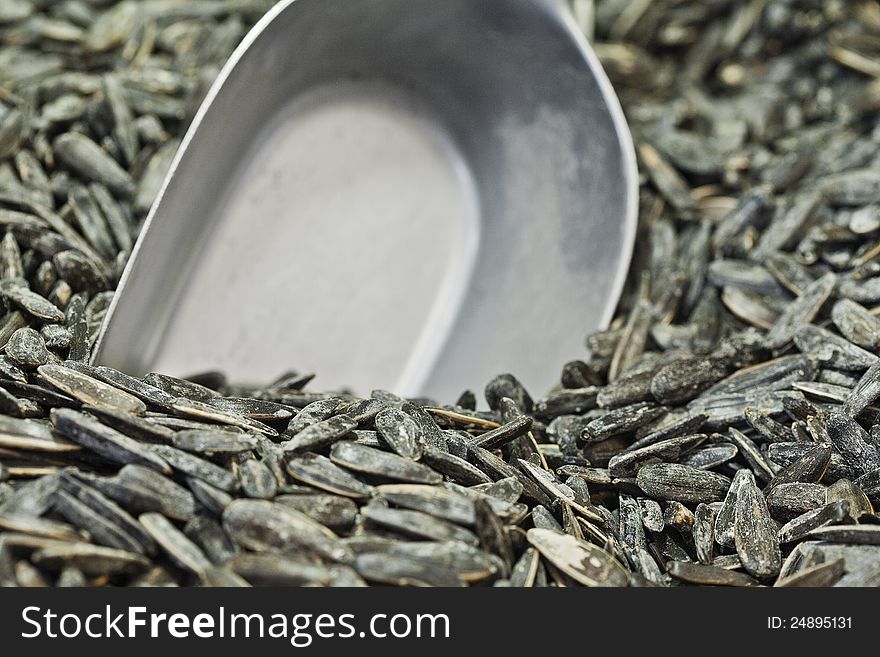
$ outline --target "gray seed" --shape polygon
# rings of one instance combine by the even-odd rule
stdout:
[[[104,217],[87,188],[79,185],[75,185],[70,188],[68,203],[74,218],[81,232],[91,245],[104,259],[109,260],[113,258],[116,252],[116,248]]]
[[[803,514],[791,520],[780,528],[778,533],[779,543],[784,544],[802,540],[814,529],[827,525],[842,522],[849,514],[849,503],[843,500],[826,504]]]
[[[224,564],[238,554],[238,549],[231,541],[217,521],[206,515],[196,515],[184,527],[184,534],[204,552],[205,556],[215,565]]]
[[[665,463],[644,466],[638,471],[637,482],[640,488],[648,495],[656,498],[694,504],[721,500],[730,487],[731,481],[726,476],[678,464]]]
[[[70,344],[70,334],[68,330],[62,326],[54,324],[41,327],[40,334],[44,341],[47,348],[51,349],[60,350],[69,348]]]
[[[833,454],[833,449],[831,445],[826,443],[821,443],[810,447],[803,455],[779,471],[770,481],[764,491],[767,496],[778,485],[795,482],[816,483],[821,481],[827,470]]]
[[[880,451],[871,439],[870,435],[855,421],[839,413],[829,413],[826,419],[827,434],[830,441],[848,464],[858,475],[880,468]]]
[[[475,522],[474,503],[466,496],[440,487],[417,484],[388,484],[375,487],[377,493],[394,505],[413,510],[423,512],[438,518],[462,525],[473,526]]]
[[[600,548],[568,535],[544,529],[530,529],[527,533],[528,542],[538,550],[545,559],[584,586],[624,586],[628,580],[625,570],[613,557]]]
[[[172,519],[181,520],[188,520],[195,511],[195,502],[192,493],[179,484],[157,472],[146,467],[135,465],[126,465],[119,472],[116,478],[121,486],[129,486],[147,494],[153,503],[149,510],[158,511]]]
[[[29,328],[21,328],[13,333],[6,346],[6,354],[19,365],[26,367],[36,367],[44,364],[50,359],[44,340],[37,331]]]
[[[417,460],[421,457],[422,447],[422,439],[420,427],[414,420],[399,410],[392,408],[387,408],[378,413],[375,418],[375,425],[382,438],[396,453],[405,458]]]
[[[107,289],[110,285],[102,267],[87,257],[74,250],[66,250],[53,254],[52,263],[61,278],[77,289],[92,293]]]
[[[779,572],[782,561],[777,532],[769,513],[765,499],[755,482],[754,476],[748,471],[741,481],[736,494],[736,507],[734,527],[734,541],[737,553],[744,568],[750,574],[760,580],[774,578]]]
[[[199,574],[211,568],[211,564],[203,551],[180,531],[176,528],[162,515],[155,513],[149,513],[140,515],[139,520],[156,542],[168,555],[175,564],[195,574]]]
[[[745,468],[736,472],[716,519],[714,533],[716,543],[725,548],[731,548],[735,547],[734,537],[736,516],[738,505],[738,491],[749,475],[749,471]]]
[[[516,562],[511,570],[510,583],[510,587],[532,587],[535,583],[535,579],[540,561],[540,554],[534,547],[529,547]]]
[[[794,336],[794,342],[803,353],[811,355],[826,366],[849,371],[864,371],[877,362],[877,357],[869,352],[830,332],[817,326],[808,325],[799,329]]]
[[[860,413],[880,396],[880,363],[874,363],[865,373],[846,399],[844,406],[844,411],[852,417],[856,416]]]
[[[336,495],[308,494],[279,495],[274,501],[299,511],[332,530],[342,532],[349,530],[354,523],[358,513],[358,507],[351,499]]]
[[[247,497],[261,499],[270,499],[276,496],[278,483],[272,471],[263,463],[255,459],[247,459],[237,468],[242,491]]]
[[[666,413],[666,409],[649,403],[642,403],[613,410],[587,424],[582,433],[582,439],[587,442],[598,442],[614,436],[631,432],[657,419]]]
[[[415,483],[434,484],[440,483],[443,479],[441,475],[427,466],[393,454],[361,445],[350,441],[341,441],[334,444],[330,453],[330,457],[333,462],[349,470],[360,473],[377,476],[387,480]]]
[[[880,320],[859,304],[849,299],[841,299],[834,304],[831,315],[834,324],[845,338],[851,342],[866,349],[875,350],[880,346]]]
[[[800,570],[795,573],[784,578],[780,577],[773,587],[817,587],[834,585],[845,574],[845,563],[843,559],[838,559],[826,563],[818,564]]]
[[[318,555],[334,561],[349,562],[354,556],[332,531],[303,514],[289,507],[264,500],[249,500],[239,499],[229,504],[223,512],[222,520],[224,529],[233,540],[243,548],[257,552],[272,551],[295,553],[302,548]]]
[[[615,477],[634,477],[642,466],[653,463],[678,460],[685,453],[704,442],[707,438],[706,434],[695,434],[693,435],[668,439],[633,451],[617,454],[609,460],[608,467],[610,474]]]
[[[332,415],[340,405],[342,401],[340,398],[330,398],[315,401],[307,405],[292,419],[284,433],[285,436],[292,437],[299,433],[309,426],[326,419]]]
[[[151,443],[168,443],[175,434],[172,430],[152,422],[145,418],[113,408],[95,406],[84,404],[81,410],[95,416],[103,423],[139,441]]]
[[[143,382],[149,385],[162,390],[173,398],[182,398],[194,401],[198,401],[207,402],[219,396],[217,392],[206,387],[190,381],[156,373],[150,373],[143,377]]]
[[[103,149],[90,139],[82,134],[70,132],[61,135],[54,140],[53,147],[54,151],[60,162],[85,179],[103,184],[116,194],[126,196],[134,193],[134,184],[129,174],[118,165]]]
[[[880,545],[880,526],[876,525],[837,525],[822,527],[812,530],[807,537],[811,538],[836,543],[842,543],[856,545]]]
[[[665,527],[663,512],[659,504],[653,500],[645,498],[638,498],[643,525],[648,530],[655,533],[659,533],[663,531]]]
[[[731,427],[729,431],[729,435],[732,441],[737,447],[738,451],[752,468],[756,476],[763,481],[768,481],[773,478],[775,472],[770,464],[753,441],[744,434],[735,428]]]
[[[11,515],[7,516],[0,516],[0,528],[8,532],[13,532],[62,541],[80,542],[84,540],[84,535],[71,525],[60,521],[22,515]]]
[[[697,505],[694,515],[693,536],[694,543],[696,550],[696,555],[700,563],[705,564],[710,564],[713,558],[714,536],[715,521],[717,516],[717,509],[712,505],[702,503]]]
[[[356,421],[345,415],[340,415],[312,424],[298,433],[293,438],[281,444],[285,452],[293,452],[317,449],[331,444],[345,437],[358,426]]]
[[[471,545],[478,545],[479,541],[476,535],[471,532],[452,523],[441,520],[424,513],[417,511],[398,509],[392,509],[378,505],[372,504],[361,508],[361,515],[370,523],[418,538],[438,541],[451,540],[462,541]]]
[[[71,335],[71,343],[69,351],[69,358],[71,361],[82,362],[87,361],[89,354],[89,343],[87,323],[85,317],[85,306],[81,296],[75,295],[67,306],[66,325]]]
[[[312,453],[291,458],[287,461],[286,470],[294,479],[328,492],[356,499],[369,497],[373,491],[372,487],[364,483],[342,468],[336,465],[329,458]]]
[[[829,175],[819,181],[819,188],[824,198],[832,203],[842,205],[860,205],[880,201],[880,173],[869,169],[855,170]]]
[[[700,448],[688,453],[678,459],[678,463],[703,470],[711,470],[735,458],[738,453],[738,448],[734,445],[726,443],[718,444]]]
[[[401,405],[401,411],[413,419],[420,426],[422,437],[425,445],[429,445],[437,449],[445,450],[446,446],[445,440],[439,427],[431,415],[420,406],[408,402]]]
[[[426,448],[422,457],[422,462],[429,466],[435,471],[462,485],[470,486],[493,483],[491,479],[484,473],[476,467],[458,456],[428,447]]]
[[[759,583],[748,575],[731,570],[710,565],[697,564],[680,561],[672,561],[667,564],[668,571],[671,576],[682,581],[695,584],[714,586],[755,586]]]
[[[112,576],[120,574],[135,574],[147,569],[150,564],[149,560],[138,554],[121,550],[82,543],[73,543],[69,544],[58,544],[44,547],[33,553],[31,560],[36,566],[57,570],[66,567],[75,567],[81,571],[87,576]]]
[[[231,495],[199,479],[192,477],[188,477],[186,481],[195,498],[209,511],[216,515],[221,515],[223,511],[233,499]]]
[[[152,445],[151,450],[177,471],[204,481],[226,492],[233,492],[238,486],[238,481],[233,473],[204,459],[167,445]]]
[[[140,415],[146,413],[146,406],[140,400],[125,392],[91,377],[67,367],[49,364],[38,367],[38,372],[46,381],[59,390],[68,394],[86,404],[113,409]]]
[[[74,525],[86,531],[94,542],[109,547],[144,554],[145,550],[142,544],[122,528],[116,525],[110,520],[103,517],[86,505],[64,491],[57,491],[55,497],[54,510]]]
[[[652,378],[650,388],[652,394],[656,400],[662,404],[678,404],[691,400],[704,390],[722,379],[727,375],[728,369],[726,360],[717,358],[694,358],[679,360],[663,367]]]
[[[279,435],[275,429],[255,420],[250,419],[237,413],[217,409],[203,402],[178,397],[172,405],[174,411],[184,416],[237,427],[247,430],[254,431],[273,437]]]
[[[515,477],[507,477],[483,486],[475,486],[474,488],[479,490],[486,495],[512,504],[517,502],[522,494],[524,489],[523,485],[520,480]]]
[[[122,434],[101,424],[90,416],[68,409],[54,409],[50,416],[56,431],[64,437],[96,453],[113,462],[121,464],[137,463],[145,465],[165,474],[171,474],[171,468],[168,463],[144,446]]]
[[[798,329],[812,321],[831,294],[837,281],[836,275],[829,272],[808,286],[796,300],[789,303],[780,315],[767,334],[767,340],[773,347],[780,348],[793,338]]]
[[[766,502],[772,516],[778,519],[787,520],[824,505],[826,501],[826,487],[816,484],[797,482],[776,485],[766,496]]]
[[[170,438],[171,444],[178,449],[211,456],[215,455],[236,454],[256,449],[258,443],[254,435],[229,431],[213,430],[183,430],[172,434]]]
[[[848,511],[851,517],[854,521],[858,522],[862,516],[871,516],[874,512],[873,506],[863,490],[847,479],[840,479],[826,489],[825,494],[825,502],[829,503],[837,501],[844,500],[848,502]]]
[[[325,567],[298,556],[274,554],[251,554],[243,553],[236,556],[228,562],[227,566],[240,576],[252,584],[263,586],[287,586],[320,585],[329,583],[331,578],[331,572]]]
[[[527,433],[531,428],[533,421],[529,416],[521,415],[511,421],[495,429],[489,431],[481,435],[473,441],[473,444],[486,450],[496,449]]]
[[[366,580],[384,584],[391,584],[399,586],[432,586],[453,587],[462,586],[463,582],[452,569],[439,567],[422,560],[398,555],[390,555],[383,553],[367,553],[356,556],[353,566],[357,573]]]

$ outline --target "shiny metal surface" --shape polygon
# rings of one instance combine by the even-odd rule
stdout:
[[[346,386],[366,395],[374,386],[451,401],[467,386],[479,390],[495,374],[511,371],[538,395],[555,383],[563,362],[582,353],[585,332],[608,324],[623,283],[635,232],[637,185],[632,143],[616,98],[596,59],[561,4],[553,0],[289,0],[278,4],[251,32],[222,71],[187,134],[135,248],[99,337],[95,360],[137,375],[152,370],[181,375],[218,368],[238,382],[266,382],[287,369],[318,371],[317,388]]]

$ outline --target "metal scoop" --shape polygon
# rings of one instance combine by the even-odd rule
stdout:
[[[379,386],[406,395],[426,394],[450,402],[466,387],[479,389],[496,374],[513,371],[531,390],[545,391],[557,380],[563,363],[582,352],[585,332],[607,325],[617,301],[630,257],[636,222],[637,178],[632,142],[618,103],[598,61],[561,2],[546,0],[288,0],[278,3],[248,35],[219,75],[186,135],[127,265],[98,341],[94,360],[137,375],[152,370],[181,375],[217,368],[239,382],[267,382],[290,368],[318,372],[321,389],[346,386],[362,395]]]

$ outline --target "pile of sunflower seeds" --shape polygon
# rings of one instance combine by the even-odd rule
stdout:
[[[558,387],[535,398],[509,373],[485,385],[486,411],[468,390],[452,405],[376,391],[367,400],[338,392],[310,392],[311,374],[289,372],[266,387],[232,385],[216,372],[181,379],[153,373],[139,379],[89,363],[89,354],[122,267],[179,139],[218,67],[269,3],[255,0],[0,0],[0,300],[0,585],[394,585],[479,586],[880,585],[880,401],[880,137],[880,4],[875,0],[711,0],[572,0],[572,8],[618,90],[636,139],[642,178],[640,234],[627,292],[611,328],[588,337],[582,358],[563,365]]]

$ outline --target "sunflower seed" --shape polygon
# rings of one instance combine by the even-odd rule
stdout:
[[[666,409],[649,403],[641,403],[609,411],[604,415],[591,421],[583,430],[582,439],[587,442],[598,442],[614,436],[631,432],[657,419],[666,413]]]
[[[734,541],[737,553],[743,566],[748,573],[760,580],[774,578],[780,571],[782,559],[776,529],[770,516],[764,496],[758,488],[751,472],[746,472],[739,485],[736,494],[736,507],[734,525]]]
[[[836,525],[834,526],[827,526],[814,529],[807,535],[811,538],[836,543],[841,543],[857,545],[880,545],[880,526],[876,525]]]
[[[456,587],[464,584],[452,569],[438,567],[419,559],[381,553],[369,553],[359,555],[354,559],[353,568],[366,580],[386,584],[392,584],[400,586],[433,586]]]
[[[767,339],[772,346],[778,348],[783,346],[793,338],[798,329],[812,321],[831,294],[837,279],[833,273],[828,273],[809,285],[797,299],[788,304],[768,332]]]
[[[235,454],[256,449],[257,441],[253,435],[228,431],[194,430],[184,430],[172,434],[170,440],[173,446],[182,450],[211,456],[216,455]]]
[[[767,505],[772,516],[776,519],[787,520],[824,505],[826,498],[826,487],[816,484],[797,482],[778,484],[769,492],[765,494]]]
[[[335,494],[358,499],[369,497],[372,493],[373,489],[342,468],[336,465],[329,458],[316,454],[306,454],[288,459],[286,466],[287,472],[295,479],[319,489]]]
[[[72,543],[44,547],[33,553],[31,560],[36,566],[59,570],[65,567],[75,567],[81,571],[87,576],[111,576],[121,574],[135,574],[147,569],[151,563],[143,556],[121,550],[82,543]]]
[[[152,501],[150,511],[158,511],[172,519],[179,520],[187,520],[195,513],[195,501],[192,493],[174,481],[151,469],[137,465],[126,465],[117,473],[117,478],[121,486],[136,489]]]
[[[341,532],[346,531],[353,525],[358,514],[358,507],[351,499],[337,495],[323,494],[290,494],[277,496],[273,501],[299,511],[332,530]]]
[[[278,487],[278,481],[270,468],[262,462],[253,458],[246,458],[238,465],[238,476],[240,481],[241,489],[245,496],[257,499],[273,499],[277,493]]]
[[[639,469],[636,480],[640,488],[651,497],[687,503],[713,502],[722,499],[729,489],[731,482],[726,476],[678,464],[661,463],[643,466]]]
[[[294,437],[282,444],[283,449],[288,452],[302,451],[320,448],[331,444],[343,438],[351,432],[358,426],[357,422],[345,415],[340,415],[312,424],[298,433]]]
[[[361,445],[347,440],[334,443],[329,456],[333,462],[349,470],[360,473],[382,477],[387,480],[416,483],[433,484],[439,483],[443,480],[442,476],[427,466],[393,454]]]
[[[99,366],[93,369],[94,376],[108,384],[140,399],[145,402],[170,411],[176,398],[162,390],[111,368],[103,366]]]
[[[444,488],[419,484],[387,484],[376,487],[376,492],[391,503],[404,508],[423,512],[443,520],[447,520],[453,523],[471,526],[475,523],[474,503],[467,497]]]
[[[710,565],[689,563],[682,561],[670,561],[667,565],[668,571],[671,576],[682,581],[695,584],[714,586],[755,586],[759,583],[748,575],[731,570]]]
[[[20,285],[12,281],[2,281],[0,285],[0,294],[22,310],[37,319],[55,322],[59,322],[65,320],[65,314],[48,300]]]
[[[243,548],[257,552],[270,551],[295,552],[299,549],[304,549],[334,561],[349,562],[354,556],[332,531],[303,514],[289,507],[264,500],[250,500],[240,499],[234,501],[224,509],[222,518],[223,526],[230,537]]]
[[[847,463],[856,473],[861,474],[880,468],[880,452],[868,433],[855,421],[839,413],[829,413],[825,420],[828,438]]]
[[[642,448],[616,455],[609,460],[608,467],[610,474],[615,477],[624,477],[635,476],[642,466],[652,463],[677,460],[683,454],[689,451],[707,439],[706,434],[694,434],[694,435],[668,439]]]
[[[146,407],[143,402],[129,394],[70,368],[56,365],[43,365],[38,368],[39,375],[54,387],[86,404],[118,410],[141,415],[146,412]]]
[[[233,473],[204,459],[167,445],[152,445],[151,450],[173,469],[190,476],[204,481],[226,492],[234,491],[238,486],[238,481]]]
[[[462,458],[428,447],[424,452],[422,461],[435,471],[458,483],[469,486],[492,483],[491,479],[479,469]]]
[[[255,431],[273,437],[278,435],[277,430],[260,422],[232,412],[221,410],[202,402],[184,398],[177,398],[172,405],[174,411],[188,417],[220,424],[234,426],[246,430]]]
[[[489,431],[481,435],[473,441],[473,445],[489,450],[496,449],[520,436],[526,434],[531,427],[533,422],[532,418],[524,415],[520,415],[511,421],[495,429]]]
[[[842,500],[848,501],[848,511],[851,517],[854,521],[858,521],[862,516],[874,514],[874,510],[864,491],[847,479],[844,478],[837,481],[826,489],[825,502],[829,503]]]
[[[51,414],[51,419],[56,431],[62,436],[88,449],[113,462],[123,464],[136,463],[145,465],[165,474],[171,474],[171,468],[168,463],[146,447],[126,436],[102,424],[90,416],[68,409],[54,409]]]
[[[844,559],[838,559],[831,561],[804,568],[787,577],[778,579],[774,586],[777,587],[809,587],[832,586],[845,574]]]
[[[134,184],[129,174],[124,170],[96,143],[84,135],[78,133],[68,132],[57,137],[53,144],[53,150],[61,163],[86,180],[101,183],[117,194],[124,196],[130,195],[134,190]]]
[[[625,586],[628,580],[625,570],[612,556],[600,548],[565,534],[561,534],[551,530],[534,528],[527,531],[528,542],[539,551],[542,556],[567,575],[585,586]]]
[[[227,566],[240,576],[252,584],[264,586],[287,586],[318,585],[330,582],[331,572],[323,566],[293,555],[269,554],[251,554],[243,553],[237,555],[228,562]]]
[[[202,573],[211,568],[211,563],[202,550],[166,519],[163,515],[156,513],[145,513],[138,518],[140,522],[174,563],[187,570],[196,574]]]

